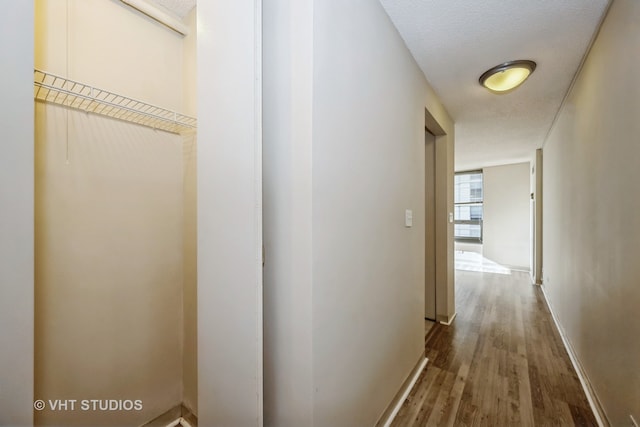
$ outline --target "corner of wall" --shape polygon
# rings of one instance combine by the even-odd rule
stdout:
[[[6,59],[2,64],[3,96],[1,101],[3,138],[0,162],[0,323],[0,377],[2,381],[0,388],[0,425],[12,425],[29,426],[33,424],[34,374],[34,189],[34,116],[33,93],[34,43],[34,1],[27,1],[14,3],[0,15],[0,55]]]

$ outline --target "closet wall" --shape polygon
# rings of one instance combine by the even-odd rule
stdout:
[[[184,218],[183,253],[184,258],[183,271],[184,330],[183,379],[183,404],[197,415],[197,391],[198,387],[197,374],[197,207],[196,140],[195,135],[185,136],[183,143],[184,154],[183,175]],[[196,61],[197,51],[197,16],[195,7],[185,20],[191,30],[190,34],[184,38],[183,67],[184,100],[182,112],[193,117],[197,117],[197,65]]]
[[[36,131],[35,399],[103,399],[142,400],[143,408],[139,411],[46,410],[34,413],[36,425],[140,425],[183,402],[183,365],[189,354],[195,355],[195,341],[185,347],[187,335],[183,305],[196,294],[189,291],[187,278],[195,277],[195,251],[187,256],[188,238],[195,229],[195,217],[189,215],[186,194],[195,194],[195,185],[186,155],[195,155],[195,137],[174,135],[125,122],[36,102]],[[185,111],[185,62],[194,61],[183,37],[119,2],[99,0],[38,0],[35,4],[35,67],[170,109]]]

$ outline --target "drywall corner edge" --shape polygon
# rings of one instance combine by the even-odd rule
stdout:
[[[7,42],[0,44],[0,56],[11,59],[3,64],[2,128],[4,136],[0,158],[0,251],[0,346],[0,376],[2,383],[0,390],[0,425],[33,426],[34,382],[34,116],[33,93],[34,41],[34,1],[15,2],[0,17],[0,37]]]

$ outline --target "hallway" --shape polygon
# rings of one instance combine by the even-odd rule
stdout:
[[[507,425],[569,425],[592,426],[597,424],[544,300],[541,289],[531,285],[528,274],[516,272],[509,275],[456,271],[456,303],[459,314],[451,326],[435,325],[427,337],[426,354],[429,361],[392,425],[396,426]]]
[[[403,403],[396,425],[591,425],[640,427],[640,264],[638,260],[640,156],[640,54],[640,0],[565,0],[561,1],[335,0],[40,0],[13,3],[0,18],[2,30],[4,135],[0,163],[0,426],[93,425],[138,426],[185,403],[203,426],[258,427],[341,427],[390,425]],[[60,401],[95,399],[144,401],[141,411],[58,411]],[[125,123],[140,114],[176,124],[183,114],[197,121],[197,132],[185,138],[144,121]],[[483,247],[459,258],[461,272],[455,272],[456,235]],[[450,325],[435,325],[425,338],[425,316]],[[517,270],[530,270],[538,288]],[[189,15],[162,5],[179,3]],[[456,175],[459,183],[466,197],[456,197]],[[494,78],[520,86],[499,87]],[[554,308],[554,323],[544,300]]]

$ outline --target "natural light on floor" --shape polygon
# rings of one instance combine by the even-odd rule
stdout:
[[[469,251],[455,250],[455,269],[460,270],[493,273],[510,275],[512,270],[482,256],[482,254],[474,251]]]

